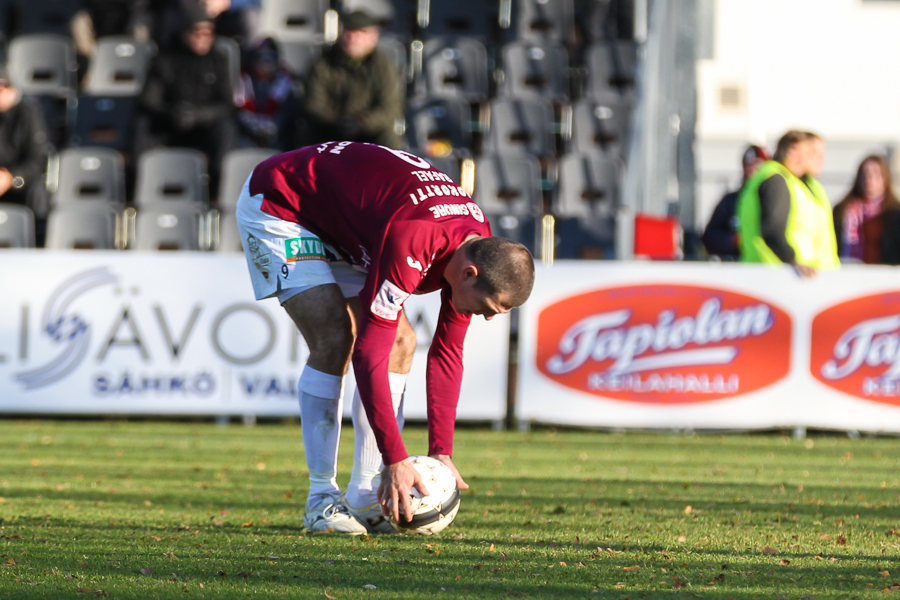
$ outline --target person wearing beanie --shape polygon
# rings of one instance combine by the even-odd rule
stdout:
[[[294,82],[290,72],[281,65],[277,43],[271,38],[267,38],[258,44],[244,59],[241,81],[241,103],[237,114],[242,136],[242,144],[247,141],[258,146],[279,149],[285,151],[291,149],[293,133],[293,123],[296,113],[296,102],[293,90]]]
[[[182,33],[171,49],[158,55],[152,62],[139,103],[141,116],[137,124],[135,150],[136,154],[157,146],[185,147],[198,149],[206,154],[209,163],[211,197],[215,198],[215,194],[222,157],[234,146],[237,131],[234,112],[233,89],[226,55],[214,50],[215,30],[213,20],[200,5],[189,5],[184,9]]]
[[[401,140],[395,131],[395,124],[403,115],[403,96],[395,65],[378,49],[379,29],[377,21],[365,11],[355,11],[343,16],[340,40],[311,66],[306,87],[305,114],[309,132],[308,144],[339,140],[367,142],[394,148],[401,147]]]

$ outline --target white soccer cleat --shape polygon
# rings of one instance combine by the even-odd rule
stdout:
[[[368,532],[367,528],[348,512],[348,508],[339,501],[333,498],[327,497],[312,509],[307,509],[304,518],[304,527],[310,532],[333,532],[351,535],[362,535]]]
[[[380,507],[377,502],[361,508],[353,508],[344,498],[342,501],[351,515],[366,528],[369,533],[376,533],[391,534],[398,533],[395,528],[391,525],[389,518],[383,515]]]

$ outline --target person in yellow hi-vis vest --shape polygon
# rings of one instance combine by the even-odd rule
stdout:
[[[796,267],[803,276],[811,276],[819,269],[837,268],[839,264],[830,203],[824,190],[815,177],[821,171],[824,154],[824,143],[818,135],[797,131],[789,131],[779,140],[773,160],[766,162],[747,182],[738,200],[739,234],[742,261],[772,264],[786,263]]]

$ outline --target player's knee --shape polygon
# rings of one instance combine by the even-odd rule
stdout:
[[[353,341],[353,335],[349,327],[335,327],[323,332],[313,340],[308,340],[309,352],[309,364],[320,364],[330,372],[342,371],[346,365],[352,349]]]

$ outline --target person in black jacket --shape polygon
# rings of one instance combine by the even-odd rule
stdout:
[[[725,194],[714,210],[713,214],[703,234],[702,240],[709,254],[719,256],[725,259],[738,260],[740,255],[737,239],[738,225],[736,219],[737,200],[742,189]],[[751,145],[745,150],[742,159],[743,178],[741,188],[753,173],[770,157],[766,149],[756,145]]]
[[[136,154],[158,145],[194,148],[206,153],[209,164],[211,197],[215,198],[215,194],[222,157],[234,146],[236,135],[235,110],[227,58],[224,54],[214,50],[215,32],[212,20],[200,6],[190,6],[185,12],[185,25],[182,35],[172,50],[160,54],[153,60],[139,103],[142,116],[137,125]]]

